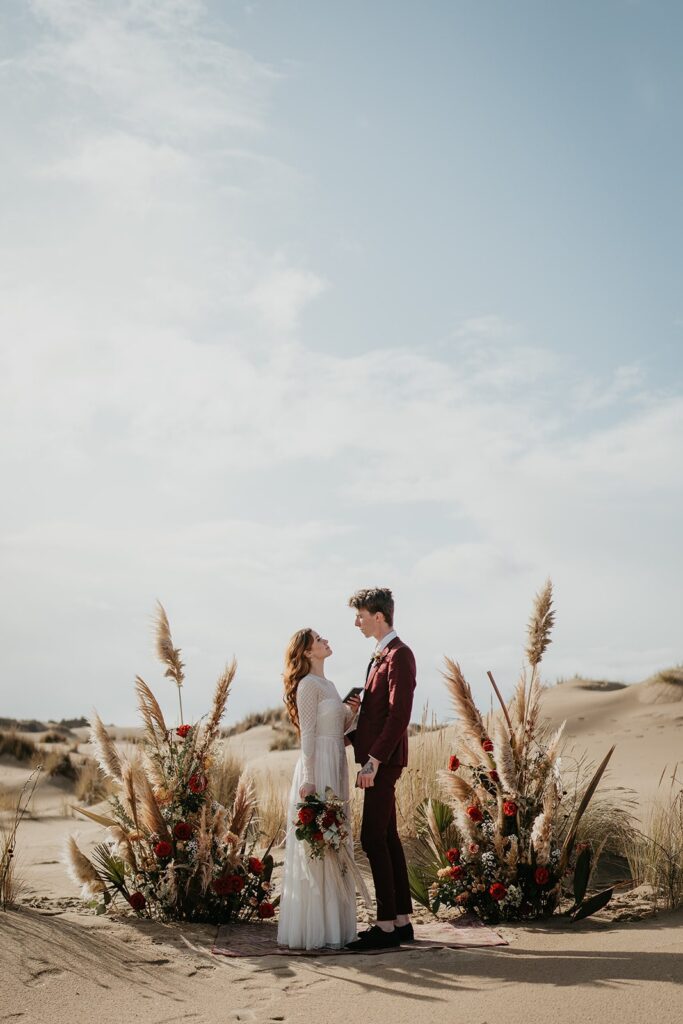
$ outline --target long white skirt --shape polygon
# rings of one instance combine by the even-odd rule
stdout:
[[[299,789],[303,782],[303,764],[300,757],[295,769],[288,804],[288,819],[282,888],[279,912],[278,944],[294,949],[341,948],[356,936],[356,908],[355,885],[351,871],[341,872],[338,854],[330,850],[322,859],[310,859],[308,844],[295,838],[296,805],[300,802]],[[316,740],[315,761],[315,781],[317,792],[323,797],[326,786],[330,786],[338,797],[348,802],[348,768],[343,740],[333,737],[317,736]],[[349,833],[347,844],[349,855],[353,857],[352,837]]]

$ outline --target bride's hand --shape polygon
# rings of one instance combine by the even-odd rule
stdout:
[[[313,795],[316,791],[315,785],[310,783],[303,783],[299,790],[299,796],[301,800],[305,800],[307,796]]]

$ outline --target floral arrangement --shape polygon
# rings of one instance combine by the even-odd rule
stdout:
[[[305,800],[297,804],[297,818],[294,823],[296,839],[308,843],[310,857],[314,859],[323,858],[328,850],[332,849],[338,853],[349,834],[344,809],[344,802],[337,797],[331,788],[327,786],[324,800],[316,793],[305,798]]]
[[[503,700],[491,672],[488,676],[501,705],[501,715],[484,723],[459,665],[447,658],[445,677],[460,724],[459,748],[439,775],[449,806],[437,816],[434,807],[426,807],[421,835],[426,854],[412,872],[414,895],[436,912],[443,906],[473,912],[488,922],[549,916],[558,908],[568,882],[573,878],[572,919],[577,920],[605,906],[612,894],[612,888],[585,900],[593,862],[593,850],[586,844],[576,846],[578,825],[614,750],[610,750],[587,787],[570,827],[562,802],[564,796],[560,772],[560,742],[564,725],[549,736],[540,721],[542,690],[538,667],[549,643],[554,617],[550,580],[537,597],[528,630],[527,661],[509,707]]]
[[[70,836],[64,856],[71,877],[82,886],[82,896],[95,901],[99,914],[123,899],[138,915],[166,919],[219,922],[273,917],[278,900],[273,898],[271,883],[273,860],[268,849],[260,859],[255,852],[260,835],[255,822],[255,797],[252,782],[243,774],[238,782],[230,809],[213,799],[210,771],[229,692],[237,668],[234,659],[217,680],[211,711],[206,720],[191,724],[182,722],[181,688],[185,678],[179,649],[173,647],[168,619],[160,604],[157,617],[157,653],[178,690],[181,725],[169,729],[154,694],[139,676],[136,681],[138,705],[144,728],[142,756],[123,757],[96,713],[93,718],[91,738],[101,770],[117,784],[118,792],[110,799],[108,816],[77,807],[80,813],[106,827],[107,837],[88,858]]]

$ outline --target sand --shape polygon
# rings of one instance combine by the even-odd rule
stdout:
[[[130,918],[97,917],[86,913],[58,858],[65,835],[76,831],[85,850],[103,834],[97,825],[65,816],[72,799],[68,784],[42,783],[34,808],[36,819],[24,821],[20,835],[19,860],[27,888],[20,910],[0,914],[1,1021],[37,1022],[144,1022],[303,1021],[421,1021],[476,1024],[588,1021],[627,1024],[648,1020],[669,1024],[683,1020],[683,914],[662,914],[637,922],[591,919],[573,927],[560,918],[542,925],[502,928],[509,947],[393,954],[389,956],[311,960],[275,958],[230,961],[210,954],[214,927],[163,925]],[[647,684],[602,690],[577,679],[547,691],[544,710],[553,724],[567,719],[568,754],[600,760],[612,742],[617,744],[607,785],[635,793],[640,811],[663,790],[683,748],[683,688],[663,692]],[[277,786],[287,785],[297,752],[268,752],[271,728],[260,727],[231,739],[230,745],[256,773],[270,772]],[[26,777],[26,768],[6,759],[0,765],[0,786],[14,790]]]

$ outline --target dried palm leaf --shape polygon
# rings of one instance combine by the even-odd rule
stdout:
[[[113,740],[108,733],[98,714],[94,711],[91,723],[90,739],[93,745],[96,759],[104,774],[118,782],[121,782],[121,763],[119,753]]]
[[[77,884],[81,886],[81,897],[86,898],[91,898],[102,892],[106,891],[106,886],[95,867],[86,855],[79,848],[74,836],[70,835],[65,842],[62,858],[71,879]]]

